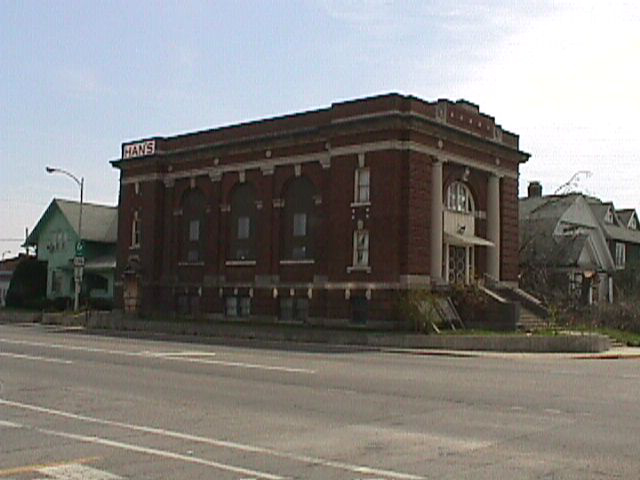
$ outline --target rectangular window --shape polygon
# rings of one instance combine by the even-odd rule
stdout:
[[[308,298],[296,298],[294,304],[294,317],[296,321],[304,322],[308,319],[309,309],[309,302]]]
[[[616,243],[616,258],[615,256],[616,266],[619,268],[624,268],[626,263],[626,247],[624,243]]]
[[[239,311],[239,315],[243,317],[245,317],[250,316],[251,312],[251,298],[249,297],[241,297],[240,300]]]
[[[366,230],[356,230],[354,233],[354,246],[353,265],[357,267],[365,267],[369,265],[369,232]]]
[[[199,241],[200,233],[200,221],[198,220],[191,220],[189,226],[189,241]]]
[[[187,262],[192,263],[198,262],[199,260],[199,254],[198,250],[194,249],[190,249],[187,253]]]
[[[293,216],[293,237],[303,237],[307,235],[307,217],[306,213],[295,213]]]
[[[131,247],[140,247],[140,221],[139,216],[137,210],[134,214],[134,217],[132,222],[131,243]]]
[[[280,300],[280,306],[279,319],[285,321],[294,321],[303,322],[307,320],[309,315],[309,299],[304,297],[282,297]]]
[[[295,260],[302,260],[306,259],[306,247],[304,246],[294,246],[292,250],[292,259]]]
[[[370,175],[369,168],[359,168],[356,170],[355,181],[355,203],[366,203],[370,201]]]
[[[247,296],[238,297],[234,295],[226,297],[225,304],[225,312],[226,316],[231,317],[247,317],[251,315],[251,298]]]
[[[362,297],[358,296],[351,299],[352,315],[352,319],[353,323],[358,324],[366,324],[369,316],[369,302],[366,297]]]
[[[238,218],[237,233],[237,239],[248,239],[250,235],[250,217],[244,216]]]
[[[51,291],[53,294],[57,294],[62,292],[62,275],[56,271],[52,271],[51,276]]]
[[[293,318],[293,298],[288,297],[286,298],[280,298],[280,307],[279,316],[280,320],[287,321],[291,321]]]
[[[231,317],[237,317],[238,315],[238,298],[235,296],[227,296],[226,299],[225,308],[225,312],[226,316]]]

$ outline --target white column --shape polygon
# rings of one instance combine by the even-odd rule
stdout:
[[[494,174],[490,174],[488,181],[487,204],[487,236],[488,240],[494,243],[494,247],[487,247],[487,273],[496,280],[500,280],[500,178]]]
[[[434,284],[442,283],[442,256],[443,234],[443,184],[442,186],[443,168],[442,161],[438,159],[433,159],[431,177],[432,181],[431,188],[432,193],[431,202],[431,262],[430,267],[431,283]]]
[[[465,284],[468,285],[470,284],[470,258],[471,252],[470,254],[471,247],[465,247]]]
[[[608,297],[609,303],[613,303],[614,287],[614,281],[613,276],[610,275],[608,278]]]

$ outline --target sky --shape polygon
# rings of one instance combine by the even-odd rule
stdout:
[[[328,106],[333,102],[390,92],[414,95],[428,101],[467,98],[503,127],[520,136],[520,147],[532,156],[520,169],[520,195],[525,195],[528,181],[541,180],[545,193],[553,193],[577,174],[571,188],[611,201],[619,208],[640,208],[640,135],[637,125],[640,107],[640,3],[632,1],[550,1],[536,0],[470,1],[308,0],[160,1],[57,1],[0,0],[0,252],[5,258],[18,253],[27,228],[32,229],[53,198],[79,199],[78,185],[63,175],[47,175],[45,165],[61,168],[85,179],[85,201],[117,205],[119,174],[108,162],[119,157],[122,142],[153,136],[171,135]]]

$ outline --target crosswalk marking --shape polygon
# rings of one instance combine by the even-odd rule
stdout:
[[[104,471],[83,465],[73,463],[71,464],[59,465],[38,469],[38,473],[46,475],[48,477],[58,480],[121,480],[123,477]]]

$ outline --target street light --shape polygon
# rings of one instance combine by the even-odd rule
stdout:
[[[6,250],[4,251],[3,251],[1,256],[1,260],[4,260],[5,256],[6,255],[11,253],[11,250]]]
[[[79,298],[82,281],[83,270],[82,268],[81,261],[75,261],[79,257],[78,252],[79,248],[78,246],[82,241],[82,223],[83,201],[83,194],[84,178],[82,177],[79,179],[71,173],[63,169],[47,166],[44,168],[48,174],[59,173],[65,175],[72,179],[78,186],[80,190],[80,205],[78,225],[78,235],[79,239],[76,245],[74,260],[74,283],[75,287],[74,304],[74,311],[78,312],[79,306]]]

